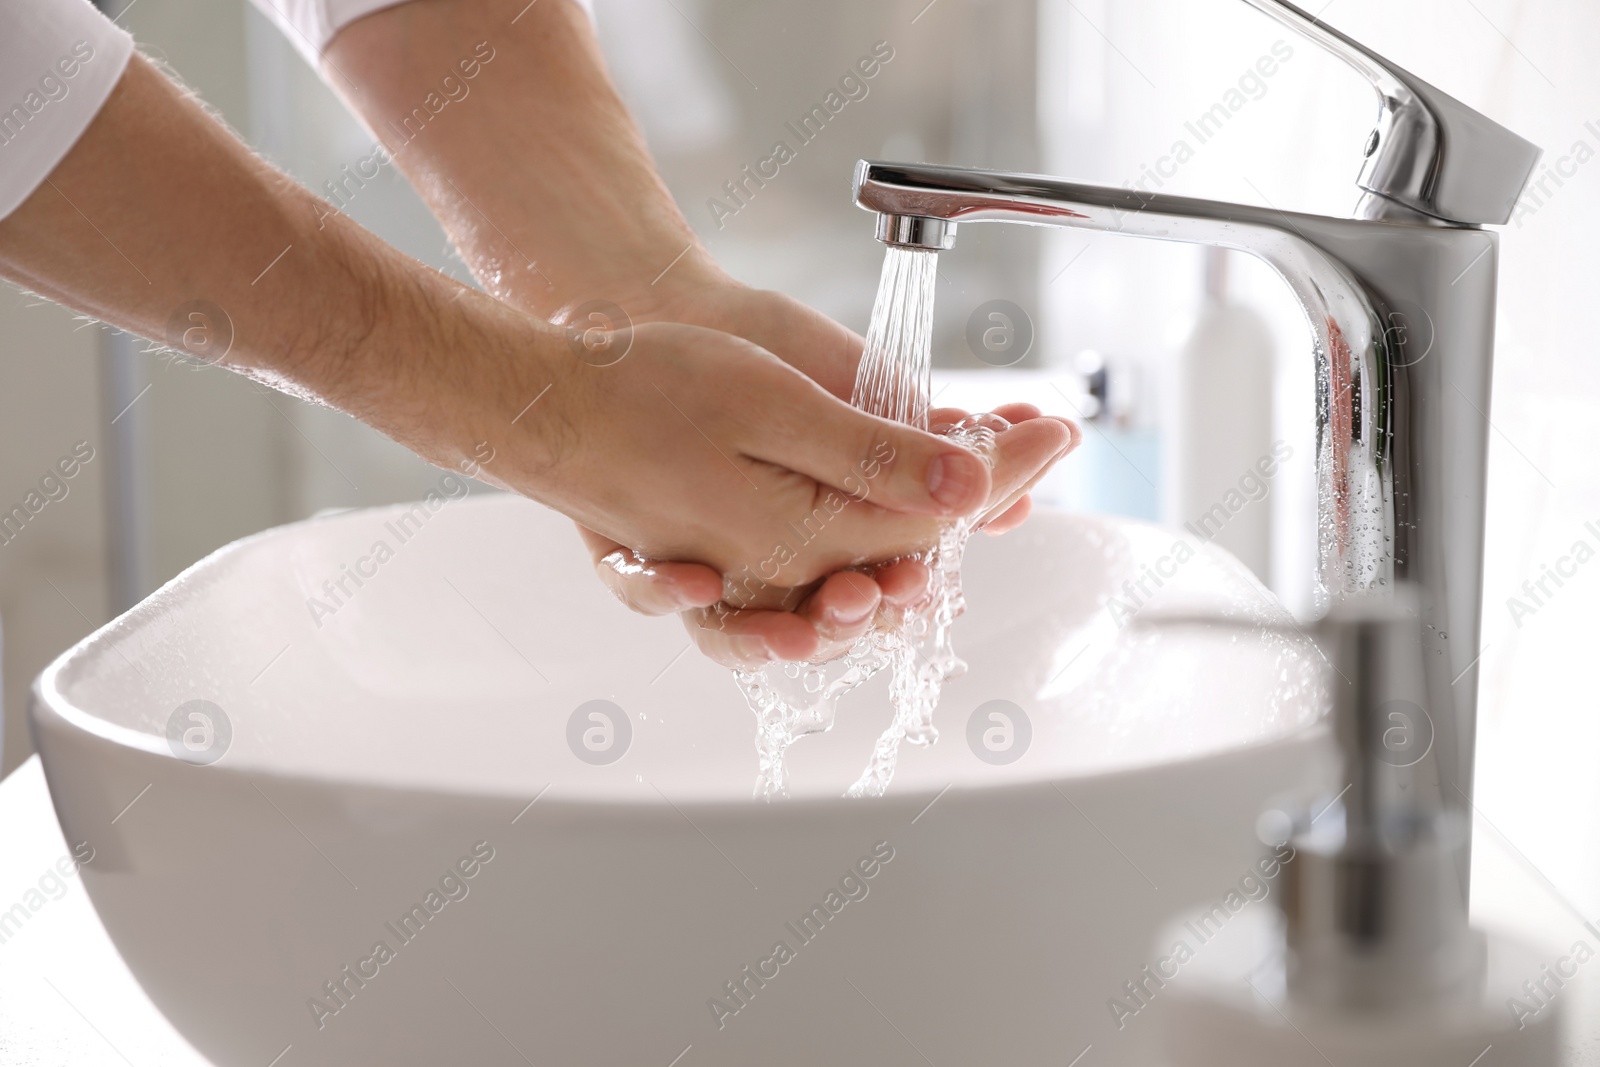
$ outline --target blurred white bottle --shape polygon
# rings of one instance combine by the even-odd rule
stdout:
[[[1228,251],[1216,248],[1204,249],[1205,300],[1197,324],[1180,353],[1173,429],[1169,441],[1165,500],[1166,520],[1231,551],[1265,583],[1271,582],[1272,523],[1269,497],[1277,465],[1272,441],[1274,344],[1268,324],[1256,311],[1228,299]]]

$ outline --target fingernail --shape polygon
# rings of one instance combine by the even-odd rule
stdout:
[[[1069,440],[1067,445],[1063,450],[1062,455],[1068,454],[1075,450],[1081,442],[1083,436],[1081,428],[1074,422],[1065,419],[1061,420],[1069,431]]]
[[[937,457],[929,464],[927,472],[927,489],[936,502],[951,512],[963,512],[979,502],[973,498],[982,492],[985,472],[983,461],[970,453],[960,451],[946,453]]]
[[[674,582],[670,587],[670,595],[675,611],[680,613],[686,611],[709,607],[710,605],[703,603],[700,599],[693,596],[678,583]]]
[[[740,658],[748,661],[752,660],[769,661],[774,658],[774,654],[763,637],[749,635],[740,635],[732,638],[733,648]]]
[[[887,603],[896,608],[907,608],[915,605],[927,598],[929,591],[929,581],[925,580],[922,584],[895,597],[885,597]]]
[[[876,609],[877,605],[871,599],[846,608],[830,608],[828,614],[836,623],[844,625],[853,625],[869,617]]]

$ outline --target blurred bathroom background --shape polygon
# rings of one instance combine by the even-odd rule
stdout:
[[[787,291],[864,332],[882,259],[870,218],[850,203],[850,168],[862,156],[988,166],[1334,215],[1351,212],[1361,148],[1377,109],[1361,78],[1241,3],[1216,0],[597,0],[597,19],[611,64],[687,217],[717,257],[745,282]],[[1575,813],[1599,812],[1600,702],[1586,673],[1600,566],[1580,567],[1529,613],[1507,603],[1582,541],[1600,550],[1600,463],[1587,431],[1600,423],[1600,368],[1586,315],[1600,276],[1600,72],[1592,60],[1600,10],[1585,0],[1327,0],[1319,15],[1547,149],[1542,184],[1504,232],[1482,659],[1457,683],[1482,687],[1479,806],[1551,887],[1600,884],[1600,827],[1571,825]],[[1288,455],[1218,536],[1301,616],[1312,610],[1311,362],[1306,324],[1277,277],[1249,257],[1061,230],[971,225],[941,262],[936,344],[938,402],[984,407],[1016,398],[1087,421],[1085,447],[1039,490],[1041,503],[1182,525],[1222,500],[1267,452]],[[0,542],[0,622],[4,622],[4,773],[30,753],[22,711],[31,679],[57,653],[204,555],[237,537],[327,510],[418,498],[438,474],[357,422],[129,339],[9,287],[0,295],[0,511],[10,510],[76,447],[94,455],[39,514]],[[242,0],[111,0],[147,52],[167,62],[255,147],[315,191],[370,152],[373,143],[275,28]],[[349,203],[350,215],[411,255],[466,280],[436,224],[389,166]],[[770,153],[863,55],[893,55],[773,179],[732,199],[724,185]]]

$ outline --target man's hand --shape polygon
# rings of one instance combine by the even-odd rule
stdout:
[[[835,574],[792,608],[732,607],[724,601],[723,578],[712,568],[694,564],[646,562],[622,545],[591,530],[579,528],[602,579],[625,604],[647,614],[678,613],[700,652],[729,667],[753,667],[772,660],[822,660],[841,655],[876,622],[880,607],[907,608],[926,595],[929,577],[925,567],[914,558]],[[781,294],[746,288],[722,276],[687,276],[663,294],[636,294],[632,302],[639,316],[711,326],[756,341],[839,398],[849,400],[862,347],[860,336],[812,309]],[[1026,519],[1031,506],[1025,492],[1048,468],[1048,464],[1025,479],[998,482],[979,522],[984,532],[998,535]],[[1013,425],[1040,418],[1037,407],[1012,403],[995,412]],[[957,423],[967,412],[945,408],[932,411],[929,424],[937,433]],[[1078,430],[1064,420],[1054,420],[1066,431],[1065,444],[1057,458],[1077,446]]]
[[[833,573],[919,552],[932,544],[946,522],[1008,510],[1049,462],[1073,444],[1071,429],[1055,419],[1033,419],[999,434],[994,467],[970,451],[937,435],[859,412],[766,351],[733,336],[677,323],[635,326],[630,350],[620,361],[596,367],[573,356],[549,385],[549,392],[485,471],[503,484],[547,503],[632,553],[611,571],[637,569],[638,558],[701,563],[708,573],[662,565],[673,583],[690,585],[689,603],[636,599],[645,608],[688,607],[715,592],[704,579],[725,582],[720,600],[763,608],[795,606],[796,594]],[[776,633],[777,654],[808,653]],[[532,378],[509,389],[532,396],[544,387]],[[524,457],[519,446],[524,429],[539,451]]]
[[[921,562],[907,559],[831,576],[792,610],[733,608],[724,603],[721,575],[697,564],[644,561],[618,542],[579,527],[602,580],[625,604],[645,614],[678,613],[700,652],[729,667],[752,667],[771,660],[825,660],[842,654],[876,622],[880,606],[907,608],[926,595],[929,576]],[[684,322],[718,329],[755,341],[841,399],[850,400],[864,341],[853,331],[786,295],[745,287],[698,261],[669,285],[624,297],[641,320]],[[1025,493],[1049,466],[1025,481],[1022,493],[1013,485],[997,486],[1002,494],[990,501],[978,523],[985,533],[998,536],[1025,521],[1032,507]],[[1041,417],[1037,407],[1020,403],[1002,406],[995,413],[1014,425]],[[930,429],[942,433],[968,413],[942,407],[930,413]],[[1079,432],[1069,421],[1057,420],[1069,433],[1062,457],[1078,445]]]
[[[601,577],[625,603],[647,615],[677,612],[700,652],[729,667],[753,668],[774,660],[821,661],[841,655],[876,622],[880,608],[904,609],[916,605],[928,593],[929,573],[920,561],[910,558],[834,573],[799,599],[798,606],[730,608],[724,597],[724,581],[715,569],[691,563],[651,563],[592,531],[579,529],[595,556]],[[984,533],[998,534],[1014,527],[1027,517],[1029,506],[1025,491],[1031,480],[1019,486],[1014,478],[1003,478],[991,488],[991,502],[979,524]],[[933,413],[935,427],[952,425],[967,414],[955,409],[939,409]],[[1000,413],[1025,421],[1037,417],[1037,410],[1020,404],[1003,407]],[[1075,427],[1048,419],[1067,430],[1062,455],[1077,444]],[[1020,442],[1012,438],[1003,442],[1008,450]],[[1039,441],[1029,441],[1024,447],[1039,449]]]

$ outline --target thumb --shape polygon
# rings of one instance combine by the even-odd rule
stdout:
[[[975,452],[934,434],[862,412],[831,395],[796,372],[782,368],[799,381],[788,383],[787,396],[768,408],[758,438],[744,449],[747,455],[796,471],[857,499],[869,499],[882,508],[908,514],[953,518],[975,513],[987,503],[992,481],[989,463]]]

